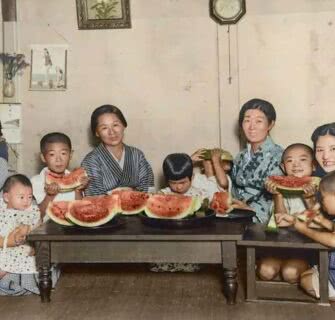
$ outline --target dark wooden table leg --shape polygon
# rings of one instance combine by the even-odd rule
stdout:
[[[256,288],[256,284],[255,265],[256,265],[255,258],[255,248],[249,247],[248,246],[246,250],[247,258],[247,282],[246,287],[247,285],[246,295],[246,299],[250,301],[256,300],[257,299]]]
[[[322,304],[329,305],[328,281],[329,263],[328,250],[320,250],[319,253],[319,277],[320,303]]]
[[[37,267],[39,271],[39,286],[41,298],[41,303],[50,302],[50,298],[52,285],[50,267],[50,243],[46,241],[36,242],[35,245],[36,257],[36,261]]]
[[[222,241],[221,244],[222,263],[224,274],[224,293],[226,297],[228,305],[232,305],[236,303],[236,296],[238,287],[237,278],[237,262],[236,245],[236,241]]]

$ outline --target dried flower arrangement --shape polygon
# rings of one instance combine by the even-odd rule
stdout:
[[[3,71],[6,78],[6,79],[10,80],[14,78],[16,74],[17,74],[21,75],[24,68],[25,69],[30,64],[25,61],[25,55],[23,54],[9,53],[0,53],[0,60],[2,63],[4,67]]]

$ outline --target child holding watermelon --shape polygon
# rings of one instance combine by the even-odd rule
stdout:
[[[58,132],[54,132],[45,135],[40,141],[41,159],[46,165],[39,174],[31,178],[31,181],[33,186],[34,196],[41,212],[43,218],[49,203],[53,201],[69,201],[82,199],[82,192],[87,186],[89,182],[87,176],[83,175],[79,177],[79,186],[74,190],[66,192],[61,192],[59,184],[54,182],[49,184],[46,183],[47,176],[60,178],[70,174],[70,171],[67,169],[72,155],[72,146],[70,138],[65,134]]]
[[[266,181],[265,185],[268,191],[273,194],[273,205],[271,209],[277,220],[278,227],[286,227],[291,224],[280,218],[287,214],[292,215],[313,207],[315,204],[315,194],[317,190],[317,186],[313,184],[307,184],[302,186],[303,194],[289,193],[289,191],[283,194],[278,190],[282,190],[280,186],[270,177]],[[280,166],[287,177],[295,177],[298,181],[304,177],[310,177],[314,169],[313,150],[307,145],[299,143],[295,143],[290,145],[284,150]],[[280,272],[283,279],[290,283],[294,283],[299,282],[300,274],[308,269],[308,263],[302,259],[292,258],[288,259],[284,259],[276,257],[267,257],[261,259],[258,265],[258,273],[260,278],[264,280],[273,280]]]
[[[3,198],[0,202],[0,233],[1,237],[0,262],[0,295],[13,295],[11,296],[25,295],[31,293],[39,294],[38,281],[38,277],[33,248],[24,243],[26,237],[31,230],[39,225],[41,220],[40,212],[37,206],[32,205],[33,195],[31,182],[26,176],[19,174],[8,177],[3,188]],[[54,285],[59,275],[55,270],[52,273]]]
[[[298,218],[287,214],[281,216],[279,220],[290,224],[299,232],[319,243],[332,248],[335,248],[335,188],[335,171],[332,171],[323,177],[320,183],[321,202],[324,210],[329,215],[330,219],[327,218],[320,214],[316,214],[306,221],[302,221]],[[301,276],[300,285],[307,293],[315,297],[319,297],[319,275],[317,267],[315,265],[314,267],[304,272]],[[335,302],[335,252],[334,250],[329,253],[329,281],[328,285],[329,299]],[[313,223],[319,225],[323,230],[312,228]]]

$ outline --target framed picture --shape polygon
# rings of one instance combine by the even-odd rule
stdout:
[[[67,88],[67,46],[61,45],[33,45],[31,48],[31,65],[30,86],[30,90],[49,90],[53,91],[66,90]]]
[[[76,0],[77,11],[78,29],[110,29],[127,28],[131,28],[130,9],[130,0]]]

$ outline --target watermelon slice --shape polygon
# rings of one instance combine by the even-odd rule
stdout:
[[[198,197],[194,197],[182,195],[172,194],[155,194],[150,196],[146,203],[145,212],[147,216],[151,218],[166,219],[182,219],[186,217],[194,214],[201,206],[201,199]]]
[[[118,195],[111,195],[107,196],[86,197],[81,200],[75,200],[70,203],[70,207],[66,214],[66,218],[70,220],[74,224],[85,227],[96,227],[104,224],[108,222],[115,217],[115,216],[120,210],[120,201]]]
[[[46,214],[50,217],[50,219],[59,224],[69,226],[73,225],[73,223],[69,221],[66,217],[66,214],[69,210],[70,205],[71,201],[58,201],[54,202],[50,202],[46,210]]]
[[[271,176],[267,178],[272,182],[276,184],[277,186],[278,191],[282,191],[285,192],[289,191],[296,192],[303,192],[303,188],[305,185],[312,184],[319,185],[320,181],[320,177],[304,177],[284,176]]]
[[[216,213],[223,214],[227,214],[231,211],[233,210],[232,203],[232,198],[230,193],[228,192],[216,192],[213,197],[212,201],[210,203],[210,208],[214,210]]]
[[[274,210],[271,215],[267,225],[265,229],[266,231],[271,232],[277,232],[279,231],[275,218]]]
[[[146,203],[149,197],[149,194],[144,192],[136,191],[135,191],[131,189],[121,189],[119,188],[112,191],[112,195],[118,195],[120,199],[121,204],[121,208],[122,214],[129,215],[137,214],[143,211],[144,211],[145,207],[146,207]]]
[[[296,216],[299,220],[305,222],[311,221],[319,214],[313,210],[309,210],[311,209],[307,210],[306,210]]]
[[[230,152],[223,149],[221,149],[221,160],[228,161],[233,161],[233,157]],[[212,149],[204,149],[203,153],[202,154],[202,158],[205,160],[211,160],[212,156]]]
[[[45,179],[45,183],[48,184],[55,183],[59,186],[60,190],[60,192],[67,192],[72,191],[81,186],[80,179],[82,177],[87,177],[87,174],[84,168],[77,168],[70,173],[62,176],[51,172],[50,171],[46,173]]]

